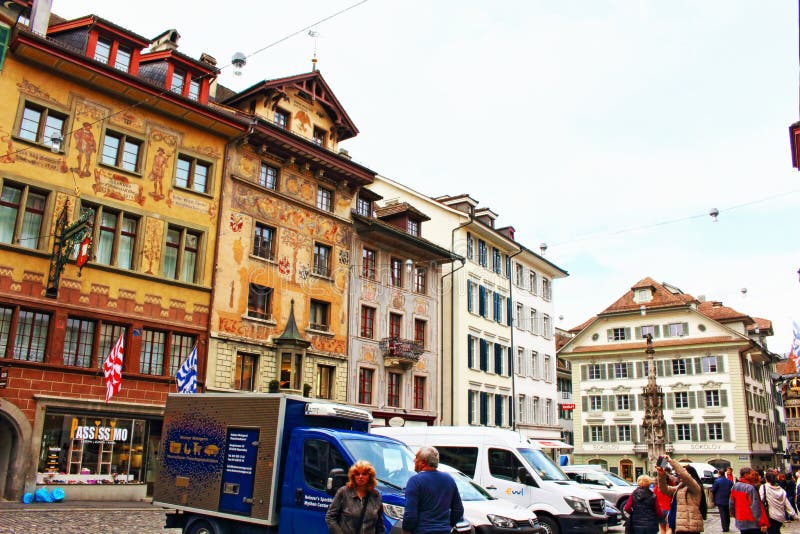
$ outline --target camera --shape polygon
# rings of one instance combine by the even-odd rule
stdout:
[[[660,455],[657,459],[656,466],[661,467],[663,469],[668,468],[669,464],[668,460],[664,457]]]

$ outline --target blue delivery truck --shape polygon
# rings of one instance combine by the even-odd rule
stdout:
[[[405,445],[392,439],[368,433],[372,414],[359,408],[286,394],[170,394],[167,399],[155,478],[153,504],[167,509],[166,528],[182,528],[184,534],[266,533],[273,534],[321,534],[329,532],[323,519],[337,489],[347,481],[347,470],[357,460],[367,460],[375,467],[384,504],[384,522],[387,533],[400,534],[405,501],[403,487],[408,478],[414,474],[413,457]]]

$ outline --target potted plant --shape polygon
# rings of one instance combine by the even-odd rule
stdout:
[[[303,396],[308,397],[310,396],[310,394],[312,387],[310,384],[306,383],[303,386]]]
[[[268,387],[268,391],[271,393],[277,393],[279,390],[280,386],[280,382],[276,379],[269,381]]]

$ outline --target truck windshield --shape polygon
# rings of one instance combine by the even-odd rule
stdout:
[[[569,479],[560,468],[553,463],[552,460],[538,449],[520,448],[518,451],[535,471],[543,481],[568,481]]]
[[[405,488],[409,478],[415,474],[414,467],[414,457],[409,448],[401,443],[386,441],[359,439],[344,439],[343,444],[352,457],[358,460],[365,460],[371,463],[376,471],[376,477],[380,483],[401,489]]]

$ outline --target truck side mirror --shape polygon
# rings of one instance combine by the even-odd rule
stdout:
[[[335,495],[338,490],[348,482],[348,475],[342,468],[335,468],[330,470],[326,485],[326,492],[330,495]]]

